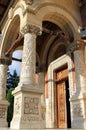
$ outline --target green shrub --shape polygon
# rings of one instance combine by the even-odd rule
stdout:
[[[15,88],[10,88],[8,91],[7,96],[6,97],[9,103],[8,109],[7,112],[7,117],[8,127],[10,127],[10,123],[12,119],[13,115],[13,110],[14,98],[12,94],[12,92],[14,89]]]

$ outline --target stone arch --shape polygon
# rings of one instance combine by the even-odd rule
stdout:
[[[57,24],[53,21],[53,19],[51,18],[51,21],[50,18],[49,19],[48,21],[51,22],[53,24],[53,23],[60,28],[60,31],[64,32],[66,35],[73,39],[73,40],[72,42],[74,42],[74,34],[73,32],[69,26],[68,23],[67,24],[66,27],[63,26],[63,24],[61,24],[62,22],[61,23],[59,22],[59,24]],[[53,41],[56,39],[56,36],[53,36],[51,37],[50,35],[49,40],[48,41],[46,40],[47,43],[46,46],[43,48],[43,51],[41,55],[42,55],[42,59],[44,59],[42,60],[43,64],[47,64],[45,63],[47,59],[47,54],[48,54],[50,47],[53,44]],[[64,41],[65,45],[67,47],[68,44],[73,44],[68,42],[68,41]],[[62,20],[64,23],[66,23],[66,21],[64,21],[63,19]],[[57,42],[61,42],[61,41],[57,41]],[[46,18],[48,18],[47,15]],[[60,20],[61,18],[59,18]],[[45,21],[47,21],[47,19]],[[52,21],[53,21],[53,22]],[[67,28],[68,27],[68,28]],[[56,43],[56,42],[55,43]]]
[[[21,4],[22,5],[18,4],[17,4],[15,8],[11,8],[8,13],[8,17],[7,21],[5,25],[5,28],[3,30],[3,37],[1,47],[1,56],[4,56],[4,54],[9,48],[15,40],[20,32],[21,27],[22,29],[22,24],[23,16],[24,6]]]
[[[16,15],[10,24],[4,37],[4,38],[1,50],[2,54],[3,55],[10,47],[17,37],[19,33],[20,27],[20,19],[18,15]]]
[[[68,23],[70,27],[73,32],[74,34],[74,32],[78,33],[78,29],[81,24],[81,21],[77,19],[75,19],[77,18],[70,13],[72,12],[70,12],[65,8],[60,6],[55,3],[56,4],[52,3],[43,3],[39,5],[35,10],[37,16],[40,16],[40,19],[41,21],[46,20],[46,19],[51,21],[52,22],[53,22],[58,25],[58,20],[57,22],[54,16],[56,15],[54,14],[58,15],[59,19],[58,17],[59,21],[60,19],[59,18],[61,18],[62,19],[63,16],[63,21],[64,20]],[[64,24],[64,21],[63,22]]]
[[[80,21],[75,18],[70,12],[63,8],[53,4],[47,4],[49,3],[45,4],[47,3],[39,5],[35,11],[37,16],[40,16],[40,20],[43,22],[44,21],[48,21],[53,23],[60,27],[63,32],[67,35],[71,37],[75,37],[74,38],[75,41],[72,42],[75,42],[77,38],[77,35],[79,35],[78,29],[81,24]],[[43,54],[43,64],[45,64],[46,59],[46,55],[48,51],[49,47],[49,44],[51,44],[50,42],[47,47],[46,45],[46,48],[43,50],[45,50]]]

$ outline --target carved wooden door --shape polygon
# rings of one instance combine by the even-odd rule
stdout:
[[[57,84],[57,90],[56,88],[57,94],[56,93],[57,97],[57,127],[60,128],[67,128],[67,121],[66,117],[67,119],[66,114],[66,93],[65,89],[66,89],[65,81],[63,81]]]

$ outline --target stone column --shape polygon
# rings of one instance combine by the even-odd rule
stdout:
[[[76,50],[74,52],[74,62],[75,66],[76,80],[76,90],[70,100],[71,102],[71,118],[72,118],[71,122],[72,128],[86,128],[86,68],[84,54],[84,44],[80,43],[78,43],[77,46]]]
[[[31,87],[35,86],[35,70],[36,56],[35,58],[36,54],[36,35],[34,34],[26,33],[24,36],[24,45],[23,52],[22,63],[22,67],[20,79],[21,86],[23,84],[27,84],[31,85]]]
[[[7,121],[7,108],[9,104],[7,100],[6,99],[6,87],[7,75],[8,65],[12,62],[10,60],[6,59],[0,59],[0,127],[7,127],[8,126]]]
[[[27,24],[22,28],[21,32],[24,36],[24,45],[23,50],[22,63],[22,67],[20,79],[20,82],[18,86],[14,91],[13,93],[14,97],[14,113],[13,118],[11,124],[11,128],[14,129],[24,129],[39,128],[43,128],[43,124],[41,112],[41,96],[42,92],[41,88],[38,87],[35,82],[35,77],[36,59],[36,37],[39,33],[40,35],[40,28],[34,25],[31,25]]]

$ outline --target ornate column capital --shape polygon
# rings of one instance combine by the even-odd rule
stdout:
[[[35,25],[29,24],[28,23],[24,26],[23,26],[20,32],[21,35],[23,35],[27,33],[36,34],[37,35],[41,35],[42,31],[43,30],[39,27]]]
[[[6,65],[10,65],[12,61],[10,59],[0,58],[0,64]]]

